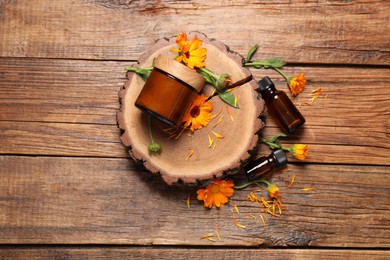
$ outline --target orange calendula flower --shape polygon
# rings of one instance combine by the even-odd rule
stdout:
[[[222,180],[214,179],[212,184],[208,186],[204,189],[199,189],[197,192],[197,196],[198,200],[203,200],[204,202],[204,206],[210,208],[214,205],[214,206],[219,207],[227,203],[228,201],[228,197],[231,197],[234,193],[234,188],[233,190],[234,182],[231,180]]]
[[[292,93],[293,96],[297,96],[298,94],[302,92],[306,84],[306,80],[303,72],[298,75],[290,78],[288,84]]]
[[[307,156],[308,152],[308,146],[303,144],[294,144],[291,148],[290,146],[289,152],[296,158],[300,160],[305,160]]]
[[[171,51],[179,53],[175,59],[176,61],[185,63],[188,67],[194,69],[195,67],[200,68],[206,67],[204,61],[206,57],[206,49],[201,47],[203,42],[195,35],[189,43],[188,41],[186,33],[182,33],[177,36],[176,42],[180,48],[172,48]]]
[[[203,127],[203,126],[207,126],[211,119],[212,104],[211,100],[206,102],[207,97],[205,95],[201,94],[202,95],[197,95],[189,109],[186,114],[183,118],[182,122],[184,123],[184,128],[190,127],[190,128],[193,133],[195,129],[199,129]]]

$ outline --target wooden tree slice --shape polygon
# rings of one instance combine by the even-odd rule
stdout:
[[[143,161],[145,167],[153,173],[160,173],[165,181],[170,185],[179,181],[186,183],[192,183],[209,179],[215,177],[221,177],[225,173],[234,173],[248,161],[252,153],[256,150],[258,142],[257,134],[264,124],[259,117],[264,108],[264,103],[255,90],[258,84],[252,78],[250,71],[242,66],[243,58],[239,54],[231,52],[225,45],[218,41],[210,39],[199,33],[189,33],[189,39],[196,35],[203,40],[203,45],[207,50],[206,67],[218,74],[227,73],[231,76],[232,84],[237,85],[231,92],[238,97],[239,110],[227,105],[217,95],[211,98],[213,109],[212,113],[217,116],[210,122],[208,126],[198,130],[191,134],[190,130],[185,130],[178,139],[168,139],[169,135],[161,129],[168,127],[156,120],[152,120],[152,129],[155,141],[162,145],[162,153],[155,155],[149,155],[148,148],[150,141],[148,123],[148,115],[135,107],[134,103],[144,84],[140,76],[131,72],[127,73],[128,80],[119,92],[121,106],[117,116],[118,127],[122,130],[121,140],[129,149],[130,155],[136,160]],[[147,52],[141,56],[137,66],[142,67],[152,66],[152,62],[160,53],[174,58],[176,54],[169,50],[173,47],[177,47],[175,42],[176,36],[169,39],[161,39]],[[211,95],[215,88],[206,85],[202,91],[207,95]],[[217,138],[213,132],[219,134],[224,137]],[[210,147],[209,136],[214,141]]]

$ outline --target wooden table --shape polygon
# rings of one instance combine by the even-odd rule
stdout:
[[[0,5],[0,241],[0,257],[18,259],[45,258],[75,259],[82,258],[213,258],[258,259],[263,256],[275,259],[302,258],[390,258],[390,87],[390,5],[387,1],[204,1],[40,0],[1,0]],[[159,176],[149,174],[142,165],[133,161],[120,141],[116,118],[118,107],[118,92],[126,80],[125,67],[133,65],[141,54],[159,38],[172,36],[183,31],[199,31],[228,45],[233,50],[244,55],[253,44],[261,45],[254,58],[259,59],[280,56],[289,64],[283,69],[289,76],[304,72],[308,81],[305,91],[292,100],[297,104],[308,100],[310,91],[320,87],[324,94],[311,105],[299,107],[307,121],[305,127],[284,139],[285,144],[302,143],[309,145],[309,156],[305,162],[291,161],[286,172],[272,175],[271,181],[280,187],[286,208],[280,217],[267,217],[265,228],[259,218],[251,218],[261,209],[245,199],[250,190],[237,191],[230,203],[219,209],[206,210],[196,198],[196,187],[172,187],[165,184]],[[289,91],[282,78],[275,71],[251,69],[255,78],[270,75],[281,90]],[[280,131],[271,118],[267,118],[263,136],[268,137]],[[214,242],[200,237],[214,232],[217,226],[221,237]],[[247,228],[235,227],[232,217],[232,209],[241,224]],[[266,155],[270,150],[263,145],[256,156]],[[291,188],[286,188],[294,175],[296,180]],[[240,215],[234,211],[234,203],[240,209]],[[185,202],[190,194],[190,208]],[[302,191],[306,187],[316,188],[309,191]]]

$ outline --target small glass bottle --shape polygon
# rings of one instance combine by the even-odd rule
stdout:
[[[177,127],[181,124],[183,116],[191,104],[197,93],[200,92],[205,82],[205,78],[195,71],[171,58],[159,54],[154,63],[154,67],[145,84],[135,102],[135,106],[172,127]]]
[[[251,181],[259,177],[264,174],[268,173],[281,168],[287,165],[288,161],[285,152],[281,149],[279,149],[274,151],[268,156],[264,156],[247,164],[244,168],[244,172],[248,179],[249,180]]]
[[[259,81],[259,90],[264,100],[269,113],[285,133],[291,133],[298,127],[305,123],[305,119],[299,111],[286,94],[285,92],[276,89],[274,83],[267,76]]]

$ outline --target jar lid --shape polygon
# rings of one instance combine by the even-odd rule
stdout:
[[[156,59],[154,63],[154,67],[164,71],[181,80],[189,85],[194,88],[197,92],[201,91],[205,83],[205,78],[194,70],[182,64],[171,58],[167,57],[163,55],[159,55]]]

